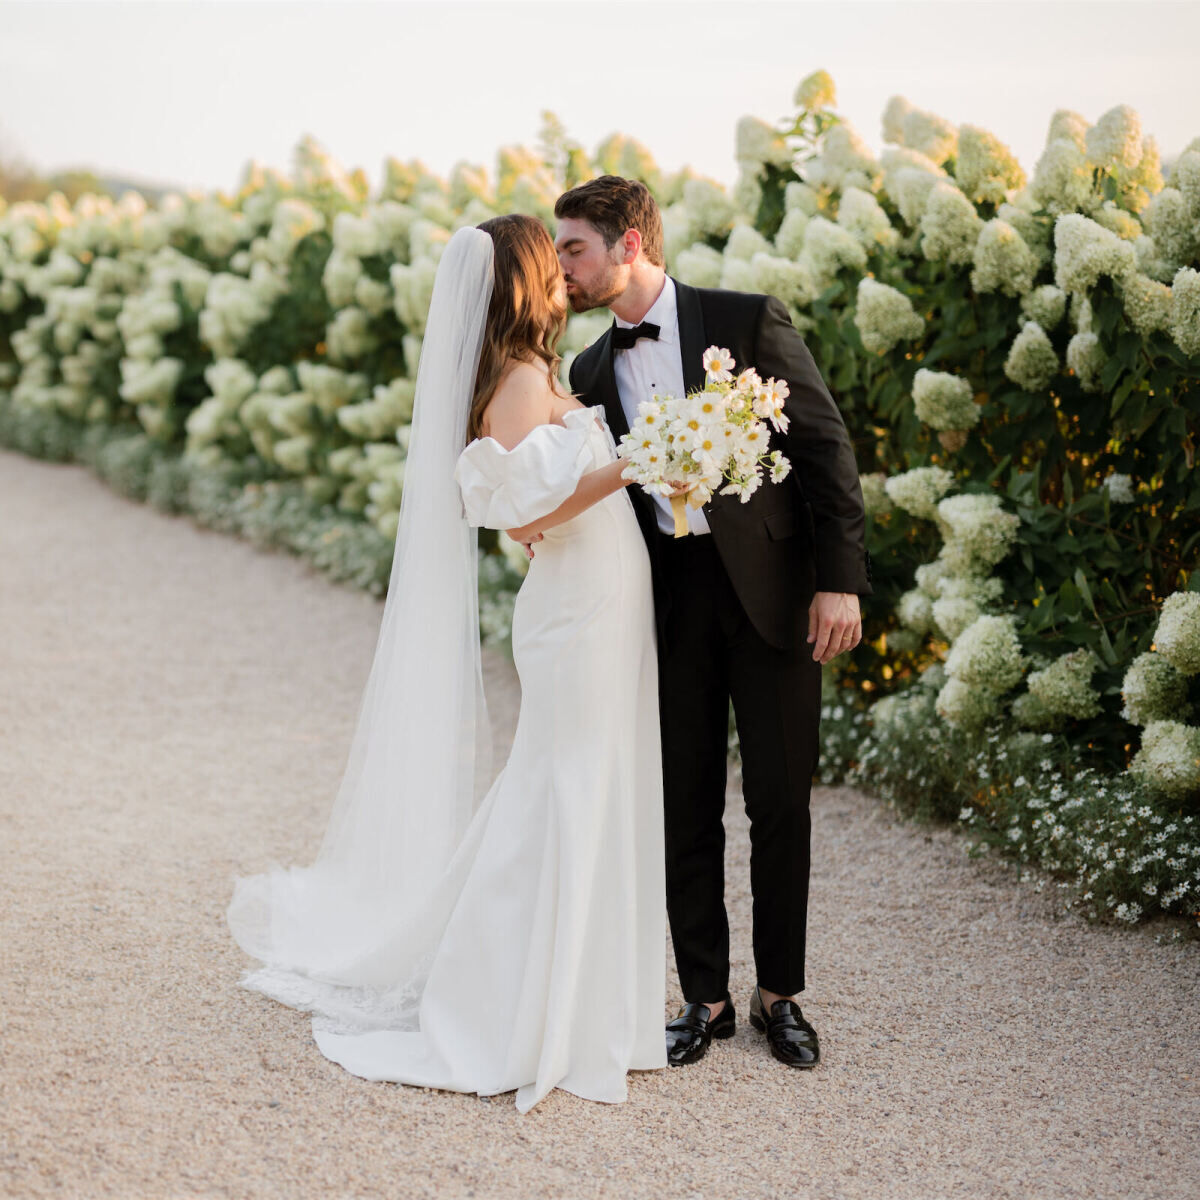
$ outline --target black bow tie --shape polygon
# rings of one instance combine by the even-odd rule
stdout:
[[[643,338],[658,340],[660,332],[660,326],[645,321],[636,326],[629,328],[617,326],[613,328],[613,344],[615,349],[628,349],[633,347],[638,339]]]

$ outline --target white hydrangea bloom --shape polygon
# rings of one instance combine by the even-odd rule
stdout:
[[[775,237],[774,246],[778,254],[789,259],[796,259],[802,251],[805,231],[810,219],[809,215],[797,207],[786,211]]]
[[[816,215],[820,206],[820,198],[818,193],[808,185],[800,181],[793,180],[787,183],[784,190],[784,206],[786,212],[799,211],[810,217]]]
[[[1159,282],[1169,283],[1178,269],[1160,254],[1153,238],[1148,235],[1143,235],[1134,240],[1137,271]]]
[[[1044,284],[1023,295],[1020,304],[1022,314],[1037,323],[1045,330],[1053,329],[1061,322],[1066,311],[1067,295],[1063,290],[1052,284]]]
[[[1068,344],[1066,352],[1066,361],[1068,368],[1076,375],[1084,392],[1094,393],[1101,390],[1101,372],[1108,359],[1097,335],[1089,331],[1075,333]]]
[[[185,366],[182,360],[169,357],[162,357],[152,362],[122,358],[120,365],[122,381],[119,387],[119,393],[122,399],[131,404],[165,406],[171,401]]]
[[[1008,222],[995,218],[984,224],[973,254],[974,267],[971,277],[972,287],[979,293],[1001,291],[1010,296],[1018,296],[1030,291],[1039,266],[1038,258],[1017,231]]]
[[[914,106],[903,96],[896,95],[889,98],[882,115],[882,130],[884,141],[900,145],[903,141],[904,119],[914,110]]]
[[[1143,145],[1141,122],[1135,110],[1125,104],[1109,109],[1086,133],[1085,142],[1088,161],[1102,170],[1110,170],[1115,167],[1136,168],[1142,159]]]
[[[1060,656],[1044,669],[1032,672],[1027,679],[1028,692],[1036,697],[1050,713],[1086,720],[1099,714],[1101,707],[1100,696],[1091,685],[1091,678],[1098,664],[1095,655],[1088,648],[1081,648]]]
[[[817,70],[801,80],[794,94],[794,102],[797,107],[810,110],[833,108],[836,104],[836,89],[832,78],[825,70]]]
[[[1136,499],[1131,476],[1111,471],[1102,482],[1101,486],[1108,494],[1110,501],[1114,503],[1132,503]]]
[[[870,193],[859,188],[850,187],[843,191],[838,204],[837,223],[859,240],[868,251],[894,247],[898,240],[898,233],[892,226],[888,215]]]
[[[1143,731],[1141,747],[1130,764],[1130,773],[1159,789],[1171,799],[1182,800],[1190,797],[1200,790],[1200,729],[1174,720],[1156,720],[1149,723]]]
[[[802,264],[764,252],[755,253],[750,262],[753,290],[777,297],[789,306],[802,307],[815,299],[810,277]]]
[[[869,517],[876,518],[888,514],[894,508],[892,502],[886,491],[886,475],[882,472],[873,472],[859,477],[865,512]]]
[[[1136,212],[1142,211],[1153,195],[1161,190],[1164,182],[1161,170],[1161,160],[1156,141],[1152,136],[1143,137],[1141,158],[1135,169],[1116,168],[1113,174],[1122,203]]]
[[[724,249],[725,258],[735,258],[750,261],[758,252],[771,252],[771,245],[752,225],[745,223],[737,223],[733,228]]]
[[[724,258],[722,265],[722,270],[719,287],[726,290],[752,292],[756,290],[755,275],[750,263],[738,258]]]
[[[959,128],[955,173],[956,180],[965,194],[973,201],[997,204],[1004,199],[1008,192],[1023,187],[1026,181],[1025,173],[1009,148],[987,130],[971,125],[964,125]]]
[[[699,234],[706,236],[722,236],[729,232],[735,216],[735,209],[732,201],[720,185],[708,179],[691,179],[684,184],[683,201]]]
[[[856,271],[865,270],[867,260],[865,251],[860,243],[849,233],[824,217],[813,217],[805,229],[801,260],[810,272],[815,287],[820,290],[829,285],[836,277],[839,270],[846,267]]]
[[[1161,254],[1176,264],[1186,264],[1195,255],[1200,244],[1200,224],[1189,210],[1189,206],[1182,193],[1177,188],[1165,187],[1150,200],[1143,214],[1143,223]]]
[[[1086,119],[1078,113],[1071,110],[1059,109],[1052,116],[1046,140],[1047,145],[1064,138],[1075,143],[1081,151],[1086,148],[1086,135],[1090,126]]]
[[[1090,300],[1085,293],[1077,292],[1071,295],[1071,316],[1070,325],[1077,332],[1093,332],[1094,314]]]
[[[981,576],[986,574],[1011,551],[1020,523],[1019,516],[1002,510],[1000,497],[993,494],[968,493],[945,498],[936,505],[936,518],[945,538],[945,542],[939,555],[951,574]]]
[[[1127,669],[1122,684],[1123,708],[1121,714],[1124,719],[1136,725],[1147,725],[1152,721],[1187,714],[1187,678],[1162,655],[1154,652],[1147,652],[1136,656]]]
[[[255,263],[250,279],[230,274],[218,274],[213,277],[208,287],[205,307],[199,317],[199,337],[220,357],[234,357],[253,330],[269,317],[276,299],[288,290],[286,280],[271,270],[264,262]]]
[[[933,615],[933,605],[929,597],[917,588],[902,594],[897,603],[896,613],[898,619],[903,626],[922,636],[928,633],[932,627]]]
[[[900,144],[915,150],[940,164],[955,155],[957,147],[958,131],[952,123],[931,112],[910,106],[900,122]]]
[[[1131,245],[1089,218],[1075,213],[1058,216],[1054,230],[1055,256],[1055,283],[1064,290],[1071,292],[1086,292],[1095,286],[1101,276],[1106,275],[1119,279],[1134,269],[1136,256]]]
[[[453,166],[448,182],[450,204],[457,209],[462,209],[474,200],[479,201],[491,209],[495,203],[495,193],[490,181],[487,169],[482,166],[460,161]]]
[[[354,301],[357,306],[373,316],[379,316],[393,307],[392,290],[388,284],[364,275],[357,282],[354,292]]]
[[[939,175],[914,167],[902,167],[888,173],[884,185],[887,195],[891,198],[905,223],[911,228],[918,228],[933,190],[941,181]]]
[[[295,245],[305,237],[325,228],[325,220],[321,213],[301,199],[288,198],[280,201],[275,207],[271,226],[266,238],[272,261],[279,265],[285,263],[290,257]]]
[[[969,595],[949,594],[940,597],[932,603],[932,618],[937,628],[948,641],[953,642],[983,613],[977,602]]]
[[[1010,380],[1028,392],[1039,392],[1045,389],[1058,372],[1060,363],[1045,331],[1035,321],[1027,321],[1013,342],[1004,365],[1005,374]]]
[[[748,169],[744,165],[731,192],[731,198],[737,211],[753,219],[761,207],[763,194],[759,172],[762,168]]]
[[[1200,150],[1188,150],[1175,161],[1171,177],[1171,185],[1179,191],[1183,197],[1187,208],[1194,220],[1200,221]]]
[[[330,254],[323,270],[322,283],[330,304],[335,307],[341,307],[352,302],[356,286],[363,273],[361,261],[356,257],[335,248]]]
[[[327,328],[327,353],[331,362],[340,363],[371,353],[378,345],[378,339],[371,330],[369,314],[357,306],[349,306],[337,312]]]
[[[910,299],[895,288],[864,275],[858,282],[856,307],[854,322],[859,331],[864,346],[869,352],[881,354],[891,350],[897,343],[918,338],[924,332],[924,319],[914,311]],[[851,239],[861,254],[861,248]]]
[[[1133,326],[1144,338],[1158,330],[1169,329],[1171,321],[1172,291],[1169,287],[1138,272],[1133,272],[1120,281],[1125,314]]]
[[[1016,622],[1013,616],[983,615],[970,625],[955,642],[945,661],[946,675],[965,684],[1002,693],[1012,688],[1020,681],[1026,666],[1016,631]]]
[[[753,165],[764,164],[786,166],[791,163],[792,154],[785,140],[777,130],[758,118],[747,115],[740,118],[736,127],[736,156],[739,161]]]
[[[1046,730],[1060,727],[1063,722],[1062,717],[1050,712],[1038,698],[1029,692],[1024,692],[1014,698],[1012,705],[1012,714],[1014,721],[1024,730]]]
[[[1200,674],[1200,592],[1175,592],[1164,601],[1154,636],[1154,649],[1185,675]]]
[[[1190,268],[1181,268],[1172,281],[1171,319],[1170,330],[1173,339],[1184,353],[1194,357],[1200,356],[1200,273]]]
[[[1000,204],[995,216],[1011,225],[1020,235],[1042,264],[1048,264],[1052,257],[1051,241],[1053,220],[1045,215],[1038,212],[1038,203],[1027,188],[1015,198],[1020,202]]]
[[[955,264],[971,262],[983,223],[969,199],[956,186],[940,180],[930,191],[920,223],[922,251],[927,259]]]
[[[1035,165],[1030,191],[1039,204],[1052,213],[1067,213],[1093,208],[1097,198],[1093,183],[1092,170],[1082,149],[1072,140],[1061,138],[1049,143]]]
[[[867,145],[848,122],[842,122],[831,129],[822,138],[818,155],[806,161],[802,169],[805,182],[814,187],[839,191],[852,185],[869,191],[881,173],[881,166]]]
[[[1096,222],[1125,240],[1134,242],[1145,233],[1137,217],[1117,206],[1111,201],[1105,201],[1100,207],[1093,211],[1092,217]]]
[[[924,519],[933,519],[936,515],[938,502],[954,484],[954,475],[942,467],[920,467],[888,478],[885,485],[886,492],[893,504],[913,516]],[[922,586],[919,567],[917,573],[918,586]]]
[[[724,261],[721,252],[704,243],[697,243],[678,253],[675,259],[675,267],[673,274],[683,282],[696,287],[714,288],[719,285]]]
[[[383,231],[371,215],[358,216],[349,212],[339,212],[334,219],[332,237],[334,248],[349,257],[360,258],[370,257],[382,253],[384,249]]]
[[[343,405],[366,397],[368,384],[367,377],[361,373],[350,373],[326,364],[302,361],[296,365],[296,373],[307,404],[314,405],[324,414],[332,417]],[[299,429],[308,428],[307,419],[296,427]]]
[[[956,678],[949,678],[938,693],[935,704],[935,710],[940,717],[952,725],[967,729],[975,729],[997,714],[996,694],[989,689],[979,685],[972,685]]]
[[[398,319],[405,328],[417,334],[423,334],[432,296],[437,267],[437,262],[429,258],[423,258],[408,264],[397,263],[390,266],[389,275],[394,295],[394,310]]]
[[[981,408],[975,404],[973,390],[968,380],[950,373],[920,368],[914,377],[912,391],[915,412],[919,419],[936,430],[967,430],[980,420]]]
[[[664,239],[664,250],[667,262],[672,265],[676,263],[680,254],[690,247],[698,243],[702,232],[699,225],[684,202],[681,200],[662,209],[662,216]]]

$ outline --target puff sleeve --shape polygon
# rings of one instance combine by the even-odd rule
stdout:
[[[555,510],[574,493],[582,476],[594,465],[587,428],[579,424],[569,425],[545,424],[535,427],[510,451],[488,436],[471,442],[460,455],[454,470],[469,525],[502,530],[524,526]]]

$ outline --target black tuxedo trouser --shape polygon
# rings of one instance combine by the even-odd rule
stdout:
[[[812,660],[812,645],[802,639],[795,649],[780,650],[765,642],[748,619],[708,534],[675,539],[659,534],[658,567],[673,598],[659,644],[660,715],[663,746],[667,907],[675,954],[685,1001],[707,1003],[724,997],[729,983],[729,927],[724,901],[724,808],[727,773],[728,710],[731,698],[742,752],[744,802],[750,823],[753,948],[758,985],[784,996],[803,991],[810,856],[810,789],[819,754],[821,664]]]

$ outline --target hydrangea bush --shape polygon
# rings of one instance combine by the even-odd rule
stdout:
[[[1105,819],[1180,825],[1200,804],[1200,519],[1195,460],[1200,389],[1200,137],[1167,166],[1134,111],[1122,105],[1092,121],[1065,109],[1051,116],[1044,152],[1028,172],[995,136],[892,98],[884,111],[879,155],[837,114],[834,82],[822,71],[800,82],[794,116],[774,124],[747,115],[735,128],[738,181],[729,189],[687,170],[667,176],[640,142],[615,134],[589,154],[548,113],[538,148],[506,147],[492,170],[461,163],[444,179],[415,162],[388,161],[378,193],[306,139],[287,174],[251,165],[233,195],[174,194],[152,209],[137,195],[0,206],[0,440],[48,458],[83,457],[121,488],[266,541],[291,546],[378,590],[398,515],[417,358],[439,255],[455,228],[513,210],[548,220],[560,190],[606,170],[645,180],[662,204],[668,268],[687,283],[772,293],[785,302],[840,403],[858,454],[877,592],[866,605],[864,643],[829,668],[824,770],[896,797],[913,787],[938,789],[990,830],[1023,812],[1020,838],[1002,837],[1009,852],[1076,872],[1071,854],[1049,855],[1029,813],[1055,786],[1030,768],[967,789],[965,763],[1017,739],[1052,739],[1062,786],[1086,799],[1055,822],[1102,846]],[[481,615],[486,634],[504,641],[524,558],[500,538],[485,538]],[[1156,865],[1155,894],[1103,884],[1106,912],[1197,911],[1197,882]],[[560,347],[568,362],[606,326],[605,314],[572,315]],[[1190,863],[1182,841],[1162,862]],[[297,532],[305,523],[324,529],[316,541]],[[353,546],[354,567],[331,548]]]

